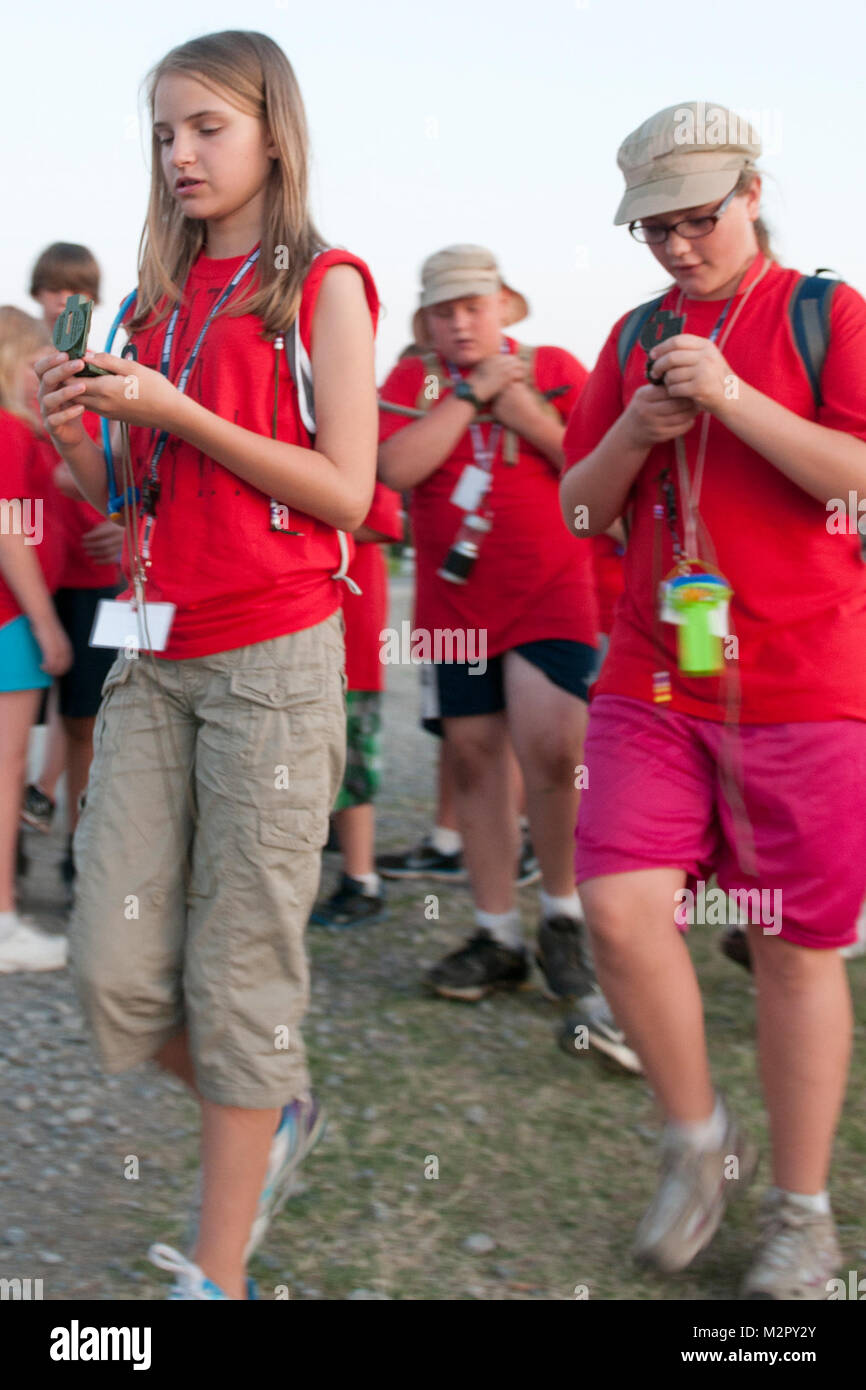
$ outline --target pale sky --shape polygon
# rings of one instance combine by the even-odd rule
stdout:
[[[310,0],[152,1],[133,6],[110,0],[41,0],[38,5],[6,9],[2,105],[5,203],[0,302],[35,309],[27,294],[28,273],[38,252],[55,239],[81,242],[92,248],[103,268],[104,305],[94,316],[91,346],[101,348],[116,305],[135,283],[137,250],[147,203],[149,140],[140,88],[150,66],[172,47],[197,35],[227,28],[257,28],[280,43],[296,70],[311,127],[313,213],[328,243],[347,246],[371,265],[384,307],[377,348],[380,381],[409,337],[421,262],[430,252],[457,241],[479,242],[494,250],[506,279],[530,300],[531,316],[512,331],[526,342],[564,345],[591,367],[614,319],[666,282],[651,254],[611,223],[623,187],[615,155],[623,137],[655,110],[698,98],[730,106],[756,121],[765,140],[766,210],[782,260],[806,272],[825,265],[866,291],[866,204],[862,168],[866,11],[861,0],[719,0],[711,5],[670,6],[648,0],[445,0],[415,6],[404,0]]]

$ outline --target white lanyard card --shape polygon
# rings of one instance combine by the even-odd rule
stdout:
[[[451,503],[465,512],[474,512],[482,501],[490,485],[491,479],[490,473],[474,464],[468,464],[463,470],[455,488],[450,498]]]
[[[166,648],[176,606],[167,602],[147,602],[144,612],[132,599],[127,601],[102,599],[99,604],[88,644],[93,647],[161,652]]]

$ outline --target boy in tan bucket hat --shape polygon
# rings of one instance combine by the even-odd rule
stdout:
[[[465,244],[448,247],[430,256],[422,267],[422,289],[418,308],[413,317],[412,323],[414,343],[427,348],[432,347],[432,342],[427,328],[425,310],[437,304],[455,299],[496,294],[500,295],[502,327],[511,326],[529,315],[529,306],[525,297],[506,284],[500,276],[496,261],[491,252],[480,246]]]
[[[528,980],[529,962],[514,894],[514,868],[518,858],[518,821],[511,767],[512,747],[522,770],[532,840],[543,875],[536,956],[552,996],[571,1000],[584,1024],[579,1045],[588,1041],[629,1070],[640,1069],[596,984],[574,882],[572,842],[588,685],[596,664],[597,613],[590,543],[564,533],[559,522],[558,487],[565,423],[587,375],[573,355],[558,347],[525,348],[503,332],[528,314],[527,300],[504,281],[492,252],[476,245],[454,245],[427,258],[422,269],[422,292],[412,326],[419,353],[398,361],[381,390],[379,476],[390,487],[411,493],[411,516],[417,554],[415,633],[433,642],[430,683],[455,776],[457,813],[475,905],[476,934],[431,970],[428,985],[442,996],[474,1002],[494,990],[518,988]],[[457,638],[457,651],[436,649],[437,639]]]

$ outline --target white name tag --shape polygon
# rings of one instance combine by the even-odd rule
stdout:
[[[490,482],[490,475],[484,470],[473,464],[469,464],[464,469],[450,499],[453,505],[467,512],[476,510],[486,493]]]
[[[142,610],[129,601],[101,599],[99,603],[89,641],[90,646],[159,652],[165,649],[176,609],[175,604],[164,602],[147,602]]]

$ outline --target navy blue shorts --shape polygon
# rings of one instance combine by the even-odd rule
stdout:
[[[74,654],[72,667],[59,679],[59,708],[61,715],[73,718],[95,717],[100,704],[102,684],[117,655],[114,649],[89,647],[89,640],[99,600],[115,598],[125,588],[121,585],[88,589],[73,588],[59,589],[53,598],[58,617],[72,645]]]
[[[503,671],[503,653],[487,659],[486,671],[481,672],[471,663],[440,663],[421,667],[422,685],[422,726],[431,733],[442,736],[442,718],[489,714],[502,711],[506,706]],[[553,683],[586,703],[599,655],[596,649],[584,643],[561,639],[545,639],[520,645],[512,649],[543,672]]]

